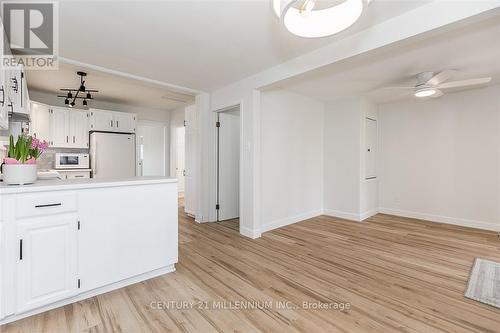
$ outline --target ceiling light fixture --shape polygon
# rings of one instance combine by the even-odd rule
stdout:
[[[430,87],[424,87],[416,90],[414,95],[416,96],[414,97],[418,97],[420,98],[433,96],[438,91],[434,88]]]
[[[313,38],[329,36],[340,32],[346,29],[355,23],[360,17],[364,9],[372,0],[344,0],[332,6],[328,6],[316,0],[272,0],[273,11],[288,31],[300,37]]]
[[[88,106],[88,100],[92,100],[93,98],[91,94],[92,93],[98,92],[98,90],[87,89],[85,85],[85,78],[88,74],[80,71],[76,74],[80,76],[80,86],[76,89],[70,89],[64,88],[59,90],[66,92],[66,95],[58,95],[58,97],[65,99],[64,103],[70,107],[74,107],[76,104],[76,99],[83,99],[82,106]],[[85,95],[80,97],[79,94]]]

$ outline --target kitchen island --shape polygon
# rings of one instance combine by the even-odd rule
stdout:
[[[0,325],[164,274],[174,271],[178,256],[177,180],[161,177],[136,177],[127,179],[87,179],[39,181],[32,185],[22,186],[11,186],[0,183]]]

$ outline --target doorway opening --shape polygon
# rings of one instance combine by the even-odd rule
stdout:
[[[216,133],[217,138],[216,161],[216,168],[217,188],[216,199],[217,221],[224,221],[238,219],[240,215],[240,119],[240,107],[237,106],[232,108],[223,110],[217,113]]]
[[[175,162],[174,166],[175,170],[175,176],[178,180],[178,198],[184,198],[185,186],[185,177],[186,173],[185,166],[185,127],[174,127]]]
[[[159,122],[145,121],[139,121],[136,128],[137,161],[136,174],[139,176],[165,176],[168,174],[166,162],[167,143],[167,139],[166,135],[167,131],[167,125]]]

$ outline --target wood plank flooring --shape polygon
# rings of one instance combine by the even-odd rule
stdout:
[[[180,260],[176,272],[0,327],[0,333],[24,332],[300,332],[500,332],[500,310],[463,297],[472,263],[476,256],[500,262],[500,240],[495,233],[379,214],[362,224],[328,217],[318,217],[266,233],[259,240],[251,240],[238,235],[238,220],[199,225],[180,211]],[[303,309],[303,302],[330,307],[342,302],[351,304],[349,309]],[[243,301],[248,301],[258,308],[242,309]],[[165,309],[173,304],[175,308]]]

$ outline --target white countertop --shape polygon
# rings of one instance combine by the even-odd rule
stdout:
[[[30,185],[7,185],[0,181],[0,194],[27,193],[32,192],[51,191],[66,190],[81,189],[106,187],[129,186],[154,184],[175,183],[179,180],[175,178],[163,177],[132,177],[130,178],[120,178],[96,179],[92,178],[88,179],[53,180],[39,180]]]

